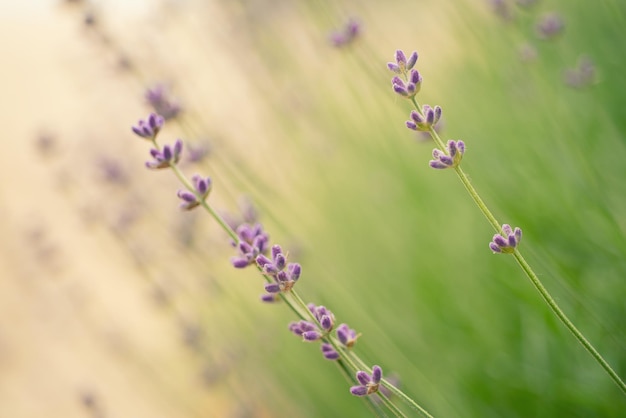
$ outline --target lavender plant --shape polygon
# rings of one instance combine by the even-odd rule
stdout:
[[[402,50],[396,50],[395,61],[387,64],[388,69],[396,74],[391,81],[393,91],[400,96],[409,99],[414,107],[406,124],[409,129],[428,132],[436,145],[430,165],[433,169],[443,169],[450,168],[454,170],[457,176],[470,196],[496,232],[488,246],[496,254],[511,254],[551,310],[604,370],[621,390],[626,395],[626,384],[604,358],[567,316],[535,273],[518,248],[522,237],[522,230],[518,227],[513,228],[507,224],[500,224],[484,202],[470,181],[468,176],[460,166],[461,161],[465,152],[465,145],[463,141],[449,141],[445,144],[433,126],[443,113],[439,105],[432,108],[427,105],[421,106],[415,98],[422,84],[422,78],[415,66],[418,58],[417,52],[412,52],[408,58]],[[554,37],[562,28],[562,21],[551,16],[544,21],[540,29]]]
[[[335,362],[348,380],[354,383],[349,390],[352,395],[366,398],[372,412],[378,416],[386,416],[379,403],[383,404],[395,417],[405,417],[403,410],[390,399],[387,393],[394,395],[423,416],[432,417],[425,409],[388,380],[384,379],[381,366],[375,365],[370,368],[353,350],[359,336],[357,332],[344,323],[335,327],[336,317],[328,308],[311,303],[307,304],[294,288],[302,273],[301,264],[288,262],[288,254],[278,245],[270,245],[269,236],[264,230],[261,224],[244,223],[233,229],[208,201],[212,186],[212,179],[195,174],[189,181],[179,166],[183,149],[183,141],[178,139],[171,145],[160,146],[157,141],[157,137],[165,121],[165,117],[152,112],[146,119],[139,120],[132,130],[136,135],[149,141],[153,147],[150,151],[152,159],[146,162],[146,167],[153,170],[171,169],[184,188],[176,193],[182,201],[180,208],[189,211],[201,206],[220,226],[229,237],[238,254],[231,259],[232,267],[241,269],[254,265],[266,282],[264,286],[265,293],[260,297],[263,302],[284,302],[299,320],[291,322],[288,327],[291,332],[306,342],[319,342],[323,358]]]

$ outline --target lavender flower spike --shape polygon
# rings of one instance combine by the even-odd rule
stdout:
[[[518,226],[514,230],[511,226],[507,224],[502,224],[502,234],[495,234],[492,240],[489,245],[490,249],[495,253],[502,253],[509,254],[514,252],[516,247],[518,246],[521,240],[522,235],[522,231]]]
[[[375,365],[372,369],[372,373],[371,375],[366,372],[362,371],[357,371],[356,376],[357,380],[362,384],[360,385],[351,387],[350,392],[355,396],[366,396],[378,392],[380,384],[382,377],[382,370],[379,366]]]
[[[132,127],[133,132],[139,136],[153,141],[162,127],[164,123],[164,118],[156,113],[152,113],[144,120],[139,120],[137,124]]]
[[[465,150],[465,145],[463,141],[455,141],[451,140],[447,142],[446,152],[442,151],[438,149],[434,149],[432,154],[434,159],[429,162],[430,168],[439,169],[454,168],[460,164]]]
[[[170,167],[178,163],[180,159],[183,147],[183,142],[178,138],[173,146],[165,145],[162,150],[152,149],[150,153],[154,160],[146,162],[146,167],[153,169],[161,169]]]

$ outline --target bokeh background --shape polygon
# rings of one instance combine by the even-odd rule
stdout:
[[[401,388],[437,417],[624,417],[626,398],[546,307],[511,257],[492,255],[487,246],[493,232],[452,172],[433,171],[428,166],[433,143],[403,127],[411,106],[391,91],[387,64],[397,48],[421,53],[417,67],[424,78],[419,102],[443,106],[443,139],[463,139],[468,146],[463,166],[499,220],[524,228],[523,252],[560,305],[622,377],[626,376],[626,163],[626,1],[348,1],[320,2],[271,0],[47,1],[14,2],[0,1],[0,112],[3,128],[0,191],[0,417],[301,417],[368,416],[364,402],[348,394],[348,385],[333,363],[323,359],[316,345],[302,343],[286,330],[293,317],[285,306],[261,304],[262,282],[254,270],[233,270],[229,240],[203,212],[179,212],[174,175],[144,169],[149,143],[132,135],[129,127],[151,111],[144,97],[146,89],[162,85],[183,110],[159,136],[168,143],[180,136],[191,150],[181,166],[188,175],[199,172],[215,180],[210,202],[234,223],[254,209],[266,229],[304,267],[298,290],[307,300],[324,305],[362,334],[356,349],[365,360],[401,377]],[[352,19],[360,25],[359,36],[336,47],[329,39]],[[537,31],[537,23],[552,15],[553,35]]]

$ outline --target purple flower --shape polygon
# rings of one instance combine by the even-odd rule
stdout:
[[[343,346],[347,348],[352,348],[355,344],[360,334],[357,334],[355,330],[350,329],[348,325],[344,323],[338,326],[336,332],[337,337]]]
[[[194,193],[187,190],[179,190],[177,194],[179,198],[183,200],[180,206],[182,210],[190,210],[200,205],[200,202],[205,200],[210,192],[212,183],[210,177],[204,178],[198,175],[195,175],[191,178],[194,185]]]
[[[268,247],[269,237],[263,230],[262,226],[258,223],[254,225],[248,224],[243,224],[238,227],[236,231],[239,241],[232,244],[237,247],[239,254],[238,256],[231,259],[233,266],[237,268],[244,268],[255,262],[257,256],[266,252]]]
[[[407,98],[411,98],[415,96],[419,91],[421,87],[422,78],[418,71],[414,69],[411,69],[406,82],[402,80],[399,76],[392,77],[392,87],[395,92],[401,96]]]
[[[458,166],[462,159],[465,150],[465,146],[464,142],[460,140],[458,141],[449,140],[445,152],[438,149],[434,149],[432,154],[434,159],[429,162],[430,166],[435,169],[441,169],[452,168]]]
[[[428,105],[423,105],[420,113],[416,110],[412,110],[410,114],[411,120],[407,121],[406,124],[407,128],[418,131],[429,131],[431,127],[435,126],[439,121],[442,115],[442,110],[440,106],[436,106],[433,108]]]
[[[146,167],[153,169],[161,169],[171,167],[179,162],[183,147],[183,142],[178,138],[173,146],[167,145],[163,146],[162,150],[155,149],[151,149],[150,153],[154,160],[146,162]]]
[[[320,330],[317,325],[308,321],[302,320],[297,322],[291,322],[289,325],[289,330],[296,335],[302,337],[303,341],[312,342],[319,340],[323,337],[323,333]]]
[[[340,357],[339,352],[335,351],[331,344],[327,343],[322,343],[321,346],[321,350],[324,357],[329,360],[338,360]]]
[[[152,113],[144,120],[139,120],[137,124],[132,127],[133,132],[139,136],[150,140],[154,140],[162,127],[164,123],[164,118],[158,114]]]
[[[502,234],[495,234],[492,240],[489,245],[490,249],[495,253],[502,253],[509,254],[514,252],[516,247],[518,246],[521,240],[522,235],[522,231],[518,226],[513,230],[511,226],[507,224],[502,224]]]
[[[162,115],[165,120],[173,119],[180,113],[181,109],[180,105],[178,103],[171,101],[167,94],[167,90],[163,85],[159,84],[147,90],[145,94],[146,101],[152,106],[156,113]]]
[[[395,62],[390,62],[386,65],[391,71],[397,74],[401,74],[406,75],[408,71],[412,70],[415,65],[418,58],[417,52],[412,52],[408,60],[407,59],[403,51],[397,49],[395,57]]]
[[[286,292],[292,289],[296,282],[299,278],[301,273],[301,266],[297,263],[291,263],[287,264],[287,257],[282,251],[279,245],[272,246],[272,260],[260,253],[256,258],[257,265],[262,269],[264,273],[274,278],[274,282],[265,284],[265,290],[269,293],[273,293]]]
[[[351,387],[350,392],[355,396],[366,396],[378,392],[381,379],[382,379],[382,370],[379,366],[375,365],[372,369],[372,373],[371,375],[364,371],[357,371],[356,376],[357,379],[361,385]]]
[[[330,41],[332,45],[339,48],[347,46],[353,43],[357,39],[360,34],[362,29],[360,24],[356,19],[350,18],[344,26],[344,27],[337,31],[332,32],[330,36]]]
[[[537,23],[536,28],[537,35],[542,39],[546,39],[545,40],[554,38],[562,32],[564,28],[564,22],[561,16],[557,13],[548,13],[540,17]]]
[[[329,332],[333,329],[334,325],[335,318],[333,313],[324,306],[317,306],[312,303],[307,305],[309,310],[313,315],[316,319],[325,333]]]

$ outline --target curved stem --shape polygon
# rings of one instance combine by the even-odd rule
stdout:
[[[561,321],[583,346],[594,358],[609,375],[621,390],[626,394],[626,385],[624,382],[603,357],[568,318],[551,296],[547,289],[543,285],[520,252],[516,249],[513,254],[515,259],[539,292],[545,301]]]
[[[609,375],[618,387],[626,394],[626,385],[624,382],[603,357],[569,319],[561,309],[518,250],[516,248],[513,254],[517,262],[537,290],[548,305],[558,318]],[[501,226],[495,217],[491,212],[471,183],[468,177],[459,165],[454,168],[457,175],[463,185],[475,203],[497,233],[501,232]],[[443,142],[433,127],[430,127],[429,132],[433,140],[443,150],[445,150]],[[413,97],[412,101],[418,112],[422,113],[419,104]]]

